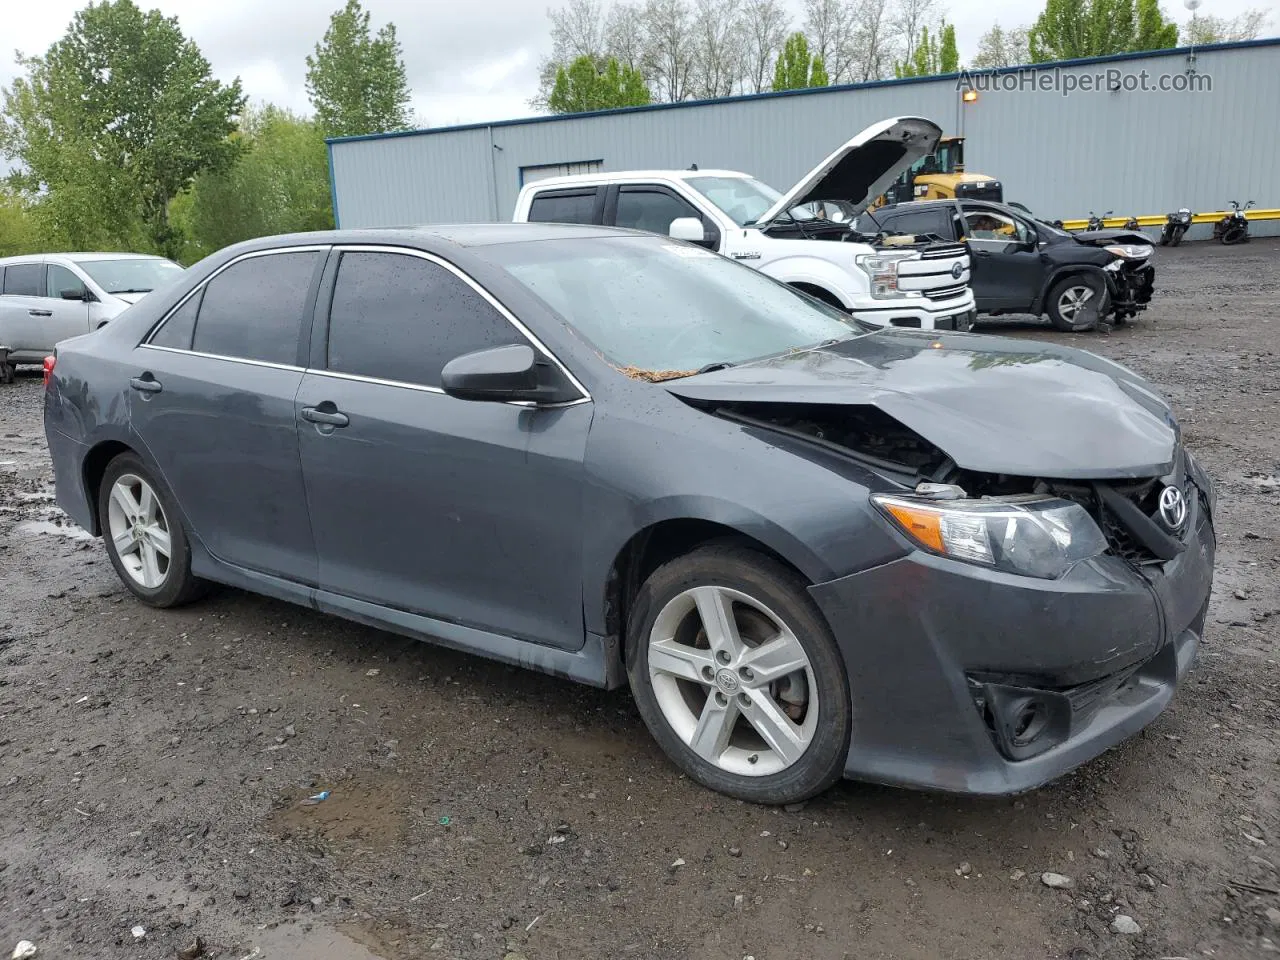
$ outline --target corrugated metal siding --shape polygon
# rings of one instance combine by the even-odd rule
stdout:
[[[1068,98],[1053,90],[984,91],[975,104],[961,105],[955,79],[650,110],[333,143],[333,171],[341,226],[348,227],[510,218],[520,188],[520,167],[603,158],[602,169],[720,167],[747,171],[783,190],[853,133],[883,117],[913,113],[937,120],[948,133],[965,134],[967,168],[1003,179],[1006,199],[1018,200],[1045,217],[1069,218],[1112,209],[1117,215],[1160,213],[1185,205],[1195,210],[1222,209],[1230,199],[1255,199],[1259,207],[1280,207],[1280,132],[1275,121],[1280,101],[1280,45],[1199,51],[1196,70],[1213,78],[1213,92],[1076,92]],[[1148,71],[1152,78],[1186,70],[1186,57],[1181,54],[1058,68],[1063,75]],[[1257,233],[1268,233],[1273,225],[1259,223]]]

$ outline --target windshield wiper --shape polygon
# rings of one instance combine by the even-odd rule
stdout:
[[[702,374],[730,368],[734,366],[733,362],[723,361],[716,361],[703,366],[696,371],[697,374]]]
[[[152,292],[154,288],[127,288],[125,289],[111,291],[115,294],[126,293],[145,293]]]

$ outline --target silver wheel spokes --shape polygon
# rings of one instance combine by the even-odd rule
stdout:
[[[167,518],[152,487],[137,475],[124,474],[113,484],[108,505],[108,533],[123,567],[135,582],[147,589],[156,589],[163,585],[168,575],[172,552],[171,540]]]
[[[1076,286],[1064,291],[1059,300],[1059,312],[1065,319],[1074,319],[1084,310],[1094,295],[1094,291],[1088,286]]]
[[[798,761],[813,741],[818,719],[817,691],[809,659],[795,634],[767,607],[743,593],[723,587],[705,586],[691,589],[672,599],[661,611],[650,634],[648,656],[649,674],[658,704],[671,728],[703,759],[728,772],[754,777],[777,773]]]

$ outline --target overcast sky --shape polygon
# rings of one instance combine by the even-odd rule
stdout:
[[[363,0],[375,27],[394,21],[402,44],[417,117],[434,126],[515,118],[532,113],[527,102],[537,89],[537,64],[550,48],[546,0]],[[197,42],[218,77],[227,81],[238,75],[248,96],[307,112],[304,59],[324,33],[329,15],[343,0],[137,0],[143,8],[159,7],[165,14],[178,16],[183,31]],[[8,85],[16,73],[12,50],[40,54],[62,35],[82,0],[4,0],[3,29],[0,33],[0,84]],[[1023,23],[1040,7],[1021,0],[941,0],[956,28],[962,59],[972,55],[978,38],[995,20],[1012,27]],[[1230,17],[1252,6],[1270,6],[1269,0],[1206,0],[1200,11]],[[1164,0],[1165,11],[1181,23],[1188,15],[1180,0]],[[785,0],[799,23],[802,0]],[[1274,13],[1267,33],[1275,33],[1278,26]]]

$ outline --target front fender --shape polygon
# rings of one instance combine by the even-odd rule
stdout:
[[[788,284],[804,283],[823,289],[834,297],[845,310],[852,309],[856,300],[864,296],[866,292],[864,285],[859,284],[853,272],[858,269],[854,262],[854,254],[851,247],[849,255],[849,264],[847,270],[819,257],[799,255],[789,256],[768,262],[759,268],[762,273]],[[840,247],[839,243],[828,243],[829,246]],[[820,243],[824,241],[808,241],[814,243]]]

